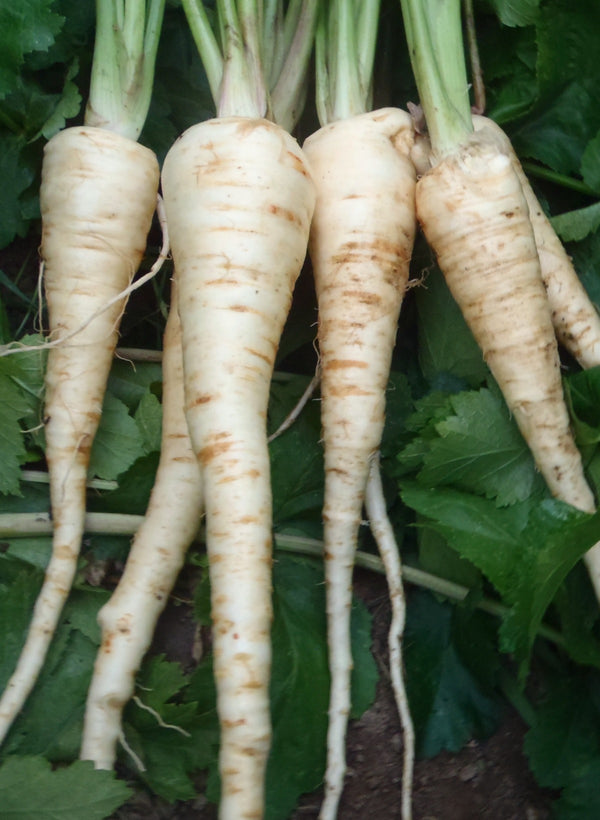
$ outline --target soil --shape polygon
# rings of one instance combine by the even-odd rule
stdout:
[[[416,761],[414,777],[412,820],[549,820],[553,794],[538,787],[529,770],[522,749],[526,727],[518,715],[508,710],[500,730],[487,740],[470,742],[458,754],[443,753],[432,759]],[[401,820],[400,796],[401,792],[402,737],[388,673],[386,648],[389,613],[386,584],[383,577],[357,570],[355,588],[373,615],[373,649],[381,670],[375,703],[360,719],[350,724],[347,741],[348,771],[345,788],[338,815],[339,820]],[[218,811],[202,797],[194,801],[170,806],[156,799],[141,794],[115,814],[113,820],[216,820]],[[189,662],[193,633],[188,620],[178,607],[166,612],[157,632],[155,649],[183,662]],[[320,791],[303,796],[290,820],[315,820],[318,816],[322,795]]]

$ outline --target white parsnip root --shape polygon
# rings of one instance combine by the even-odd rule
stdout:
[[[163,166],[163,188],[178,285],[178,304],[182,324],[186,414],[193,446],[201,465],[206,518],[214,644],[214,664],[221,735],[220,762],[221,784],[220,817],[226,820],[263,817],[264,807],[264,777],[271,736],[269,706],[272,536],[270,475],[266,433],[266,417],[270,383],[281,332],[290,306],[293,286],[304,260],[314,202],[314,186],[301,150],[288,133],[267,120],[226,116],[192,127],[172,147]]]
[[[174,291],[164,337],[163,356],[163,411],[161,456],[146,515],[133,541],[123,575],[109,601],[99,612],[98,620],[102,631],[102,641],[97,655],[87,700],[80,758],[94,761],[95,768],[110,769],[114,765],[118,740],[122,733],[121,717],[123,709],[134,693],[135,676],[150,645],[159,615],[163,611],[185,558],[186,551],[198,531],[202,512],[200,470],[191,445],[184,412],[183,370],[180,323]]]
[[[434,250],[449,287],[489,366],[552,494],[580,510],[594,512],[595,502],[584,475],[580,454],[574,442],[563,394],[558,352],[549,302],[542,277],[537,245],[526,199],[512,160],[494,129],[481,129],[470,137],[457,153],[446,156],[419,181],[417,188],[417,214],[428,241]],[[600,598],[599,549],[595,546],[585,558],[597,594]]]
[[[121,299],[108,310],[100,311],[107,302],[128,287],[141,261],[156,202],[159,169],[155,154],[129,138],[98,128],[84,126],[64,130],[51,139],[45,150],[40,197],[43,229],[41,251],[45,272],[45,283],[51,339],[60,339],[80,327],[90,315],[99,315],[76,335],[49,351],[46,378],[45,411],[46,456],[50,475],[50,493],[54,528],[52,554],[22,653],[0,701],[0,742],[4,737],[36,681],[74,577],[84,528],[86,480],[91,447],[100,417],[105,387],[117,340],[119,320],[125,304]]]
[[[600,315],[585,290],[564,247],[537,199],[507,136],[498,125],[488,118],[474,115],[473,121],[476,131],[488,130],[497,135],[499,145],[509,156],[522,188],[529,210],[529,216],[534,233],[542,277],[546,290],[555,332],[559,341],[577,360],[584,369],[600,365]]]
[[[409,820],[412,816],[412,794],[415,748],[415,733],[405,685],[403,654],[403,639],[406,620],[406,603],[402,579],[402,564],[392,525],[388,517],[382,483],[378,456],[372,458],[366,490],[365,503],[370,528],[377,544],[385,571],[391,605],[392,615],[388,638],[390,675],[403,735],[403,765],[401,811],[402,820]]]
[[[415,229],[414,195],[416,174],[408,156],[413,139],[410,115],[397,109],[385,109],[329,123],[308,139],[304,146],[317,186],[317,202],[309,241],[319,308],[319,346],[321,373],[321,415],[325,456],[324,545],[331,686],[325,797],[320,816],[324,820],[335,817],[345,775],[345,740],[350,704],[351,651],[350,646],[350,614],[354,560],[371,458],[379,448],[385,417],[385,397],[401,302],[406,288]]]

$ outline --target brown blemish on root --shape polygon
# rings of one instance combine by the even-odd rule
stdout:
[[[216,394],[201,394],[192,401],[190,407],[194,407],[202,405],[208,403],[216,398]]]
[[[345,360],[333,359],[327,362],[326,369],[329,370],[337,370],[349,368],[354,368],[365,369],[369,366],[366,362],[358,360]]]
[[[232,442],[228,441],[220,441],[222,442],[217,442],[207,445],[200,450],[199,454],[199,458],[202,464],[206,464],[216,457],[225,453],[232,447]]]

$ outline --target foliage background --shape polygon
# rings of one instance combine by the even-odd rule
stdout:
[[[600,814],[596,784],[600,770],[600,651],[597,604],[579,558],[600,536],[600,516],[587,516],[551,499],[427,248],[419,241],[412,266],[415,283],[405,300],[388,394],[388,421],[382,448],[386,495],[409,578],[406,672],[420,755],[431,756],[495,731],[509,700],[530,723],[524,750],[539,784],[557,789],[556,817],[591,820]],[[99,638],[95,618],[127,553],[129,537],[97,534],[86,537],[77,581],[39,683],[0,752],[0,800],[5,818],[107,818],[134,790],[145,788],[169,801],[193,799],[199,771],[207,771],[206,795],[218,799],[216,760],[218,737],[209,652],[187,669],[161,656],[150,657],[139,674],[138,698],[187,734],[165,729],[135,702],[127,708],[126,741],[146,766],[142,773],[123,752],[117,778],[76,760],[87,687]],[[597,59],[600,8],[594,0],[483,0],[475,5],[475,18],[487,95],[487,112],[508,132],[592,299],[600,305],[600,70]],[[44,317],[37,290],[38,191],[43,145],[57,130],[81,120],[89,77],[94,21],[93,0],[0,1],[0,341],[35,342]],[[288,817],[301,793],[318,787],[323,773],[328,681],[321,562],[307,553],[318,545],[323,482],[318,407],[314,400],[291,429],[271,444],[275,529],[280,545],[275,562],[272,706],[275,734],[268,779],[269,819]],[[89,510],[102,513],[144,513],[157,463],[161,420],[161,375],[158,363],[115,361],[92,461]],[[42,415],[43,354],[34,351],[0,359],[0,513],[47,513]],[[213,114],[207,82],[177,1],[168,3],[151,112],[141,139],[162,157],[181,130]],[[0,686],[8,679],[20,648],[51,545],[47,535],[2,535],[0,553]],[[282,343],[270,404],[269,427],[274,430],[298,400],[314,370],[315,305],[309,268],[303,273]],[[590,481],[597,492],[600,479],[600,371],[583,372],[564,354],[565,390]],[[397,2],[383,2],[374,97],[376,106],[416,101]],[[166,313],[169,270],[131,300],[121,334],[123,345],[159,351]],[[360,715],[373,702],[377,672],[371,653],[369,613],[357,599],[353,613],[355,668],[353,715]],[[178,594],[192,606],[199,629],[210,624],[204,551],[200,542],[192,548]],[[442,595],[418,588],[410,569],[422,570],[418,585],[439,586],[438,579],[454,583]],[[310,100],[298,134],[300,140],[317,126]],[[360,553],[375,552],[367,529],[363,528]],[[159,242],[156,230],[150,236],[147,268]],[[283,550],[290,536],[296,537],[295,553]]]

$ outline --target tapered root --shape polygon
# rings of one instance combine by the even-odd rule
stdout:
[[[142,258],[156,202],[158,182],[158,163],[153,153],[133,141],[102,129],[80,127],[63,130],[50,141],[45,149],[40,196],[42,219],[42,255],[45,265],[45,283],[51,339],[70,338],[49,351],[45,384],[45,434],[53,523],[52,556],[17,667],[0,700],[0,741],[3,739],[35,683],[73,581],[84,528],[86,480],[91,447],[98,426],[107,378],[112,362],[124,300],[113,299],[127,288]],[[112,308],[102,310],[112,300]]]
[[[134,539],[123,575],[108,603],[101,609],[98,618],[102,631],[102,641],[97,656],[87,699],[80,757],[94,762],[96,768],[109,769],[113,767],[122,730],[121,720],[123,708],[133,695],[136,673],[151,642],[157,621],[166,604],[184,560],[187,548],[197,533],[201,516],[201,483],[199,466],[192,449],[184,413],[183,369],[180,325],[174,291],[164,339],[163,368],[163,418],[161,456],[146,515]]]

